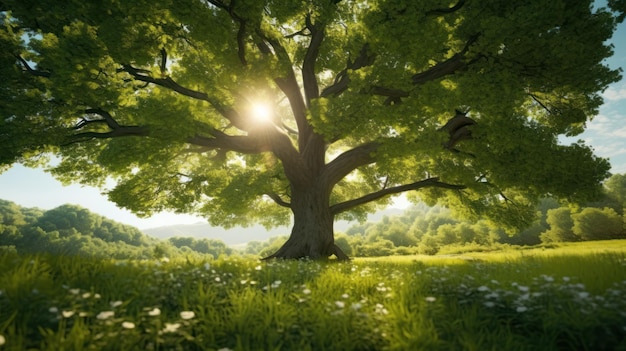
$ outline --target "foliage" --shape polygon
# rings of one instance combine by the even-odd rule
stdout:
[[[623,1],[609,1],[610,8],[595,8],[592,1],[493,2],[477,4],[460,1],[451,6],[430,1],[208,1],[70,2],[6,0],[0,4],[1,32],[0,134],[3,138],[0,165],[45,163],[41,153],[52,153],[62,161],[50,169],[60,180],[102,186],[110,178],[116,183],[107,193],[112,201],[143,216],[167,209],[206,215],[212,224],[239,225],[255,220],[268,226],[287,223],[292,211],[296,224],[292,239],[279,257],[326,256],[338,251],[332,240],[332,219],[340,214],[354,219],[387,203],[389,195],[417,189],[428,204],[440,203],[476,219],[486,216],[507,227],[523,227],[534,220],[536,199],[547,195],[585,201],[599,194],[601,181],[608,176],[609,162],[593,155],[591,148],[581,142],[561,146],[559,135],[577,135],[602,104],[601,91],[621,77],[603,63],[613,52],[607,41],[623,17]],[[257,104],[266,104],[271,111],[264,121],[254,119]]]
[[[404,258],[357,259],[348,263],[322,263],[305,260],[264,262],[239,258],[222,258],[215,260],[136,261],[41,255],[1,255],[0,260],[0,332],[6,350],[38,349],[43,350],[79,349],[98,350],[158,349],[211,350],[287,349],[292,350],[398,350],[417,349],[440,350],[476,349],[539,350],[581,349],[607,350],[625,348],[622,313],[625,309],[626,279],[624,241],[615,241],[613,246],[601,241],[551,249],[472,254],[456,257],[408,256]]]
[[[145,235],[136,228],[116,222],[74,205],[63,205],[47,211],[21,207],[9,201],[0,200],[0,247],[3,251],[25,253],[46,253],[117,258],[117,259],[164,257],[212,255],[218,257],[223,254],[231,254],[232,250],[219,240],[183,238],[173,238],[167,243],[160,243],[156,240]]]

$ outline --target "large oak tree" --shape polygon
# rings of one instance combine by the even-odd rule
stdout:
[[[271,257],[347,258],[333,242],[333,221],[337,216],[358,217],[388,203],[391,195],[408,192],[410,197],[444,204],[472,216],[487,216],[509,227],[531,221],[535,199],[546,194],[583,201],[597,193],[610,168],[607,160],[595,157],[589,147],[580,142],[561,146],[559,135],[578,135],[603,102],[599,94],[620,75],[602,63],[613,51],[607,43],[623,13],[594,7],[590,1],[548,0],[457,0],[293,0],[180,0],[93,1],[1,0],[0,107],[1,164],[38,164],[44,154],[58,157],[51,170],[60,180],[104,187],[114,181],[107,194],[112,201],[142,216],[165,210],[205,215],[211,223],[227,226],[257,221],[269,226],[294,221],[290,239]]]

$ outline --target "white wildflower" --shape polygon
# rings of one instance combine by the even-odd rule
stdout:
[[[305,288],[302,292],[307,295],[310,294],[311,294],[311,290],[307,288]]]
[[[50,307],[49,310],[49,312],[54,314],[58,313],[58,308],[56,307]]]
[[[490,287],[488,287],[484,285],[479,287],[478,286],[477,290],[483,292],[491,290],[488,288]]]
[[[165,327],[163,330],[164,333],[171,333],[176,332],[181,325],[180,323],[165,323]]]
[[[343,293],[341,297],[344,299],[350,298],[349,297],[349,295],[347,293]]]
[[[122,323],[122,327],[125,329],[133,329],[135,328],[135,324],[131,322],[125,321]]]
[[[110,306],[113,308],[119,307],[124,302],[117,300],[119,301],[112,301],[110,302]]]
[[[6,340],[4,336],[2,335],[0,335],[0,346],[4,345],[6,342]]]
[[[524,306],[518,306],[516,309],[516,310],[518,313],[522,313],[528,310],[528,308]]]
[[[161,314],[161,310],[159,308],[155,308],[151,310],[148,313],[149,316],[159,316]]]
[[[72,310],[64,311],[66,310],[62,311],[62,313],[61,313],[64,318],[68,318],[72,317],[75,313],[75,311],[70,311]]]
[[[489,308],[496,306],[495,305],[495,303],[491,301],[488,301],[483,303],[484,305],[485,306]]]
[[[95,317],[100,320],[105,320],[110,318],[114,316],[114,311],[102,311]]]
[[[519,284],[518,289],[523,292],[527,292],[529,291],[529,287],[520,285]]]
[[[335,301],[335,305],[339,308],[343,308],[345,307],[345,303],[342,301]]]
[[[436,297],[430,296],[429,296],[425,298],[426,301],[431,303],[436,301]]]
[[[180,316],[183,320],[187,320],[192,319],[195,317],[195,313],[192,311],[182,311],[181,313],[180,311]]]
[[[362,304],[357,302],[358,303],[353,303],[351,304],[351,308],[356,311],[360,310],[362,308]]]

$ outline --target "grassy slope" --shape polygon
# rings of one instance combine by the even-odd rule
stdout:
[[[357,259],[350,263],[282,262],[261,263],[251,259],[224,259],[208,262],[121,262],[70,257],[35,256],[31,257],[0,256],[0,341],[4,340],[1,350],[43,349],[48,350],[219,350],[273,350],[581,350],[626,349],[626,299],[626,240],[572,244],[551,248],[431,257],[422,256]]]

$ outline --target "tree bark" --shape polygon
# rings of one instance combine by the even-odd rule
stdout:
[[[278,258],[287,259],[309,258],[319,260],[334,255],[340,260],[349,260],[348,256],[334,243],[334,232],[333,228],[334,218],[329,205],[329,186],[322,184],[305,187],[292,187],[291,209],[293,213],[294,224],[289,238],[279,250],[264,259]]]

